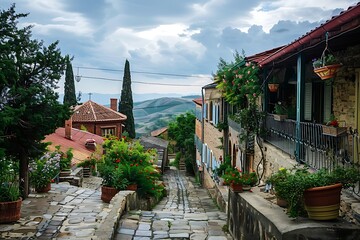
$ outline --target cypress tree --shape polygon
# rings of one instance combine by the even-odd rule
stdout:
[[[74,58],[70,58],[69,55],[66,55],[66,72],[65,77],[64,96],[63,103],[69,106],[73,106],[77,105],[77,101],[75,92],[75,88],[74,79],[73,70],[71,62],[73,59]]]
[[[128,133],[130,138],[135,138],[135,127],[133,113],[133,102],[131,86],[130,64],[128,60],[126,60],[124,70],[123,84],[121,94],[121,100],[119,103],[119,111],[127,116],[127,120],[125,122],[125,126],[124,130]]]

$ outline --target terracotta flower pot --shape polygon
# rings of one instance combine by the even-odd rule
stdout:
[[[243,188],[242,184],[239,184],[231,183],[230,188],[232,191],[236,193],[243,192]]]
[[[113,187],[102,186],[101,191],[101,200],[107,203],[109,203],[114,196],[120,191]]]
[[[131,184],[127,186],[127,190],[129,190],[136,191],[138,187],[138,185],[136,184]]]
[[[21,209],[22,199],[20,198],[19,200],[11,202],[0,202],[0,223],[5,223],[14,222],[20,219],[20,213]]]
[[[38,187],[35,188],[35,191],[38,193],[46,193],[51,190],[51,183],[48,183],[46,186]]]
[[[281,207],[286,208],[288,206],[288,202],[285,200],[279,197],[277,197],[276,200],[276,204]]]
[[[338,184],[320,187],[316,187],[305,190],[304,194],[305,208],[308,213],[309,219],[320,220],[329,220],[336,219],[339,215],[340,201],[340,197],[342,188],[342,184],[338,183]]]
[[[317,68],[314,69],[314,71],[322,80],[326,80],[334,77],[336,73],[341,66],[341,64],[334,64],[332,65],[328,65],[323,67]]]

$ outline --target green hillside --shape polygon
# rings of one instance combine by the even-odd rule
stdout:
[[[193,99],[185,98],[173,98],[166,97],[134,103],[133,113],[134,113],[136,135],[139,137],[143,135],[150,135],[151,132],[157,129],[167,126],[169,121],[173,120],[178,115],[190,111],[195,112],[195,105]]]

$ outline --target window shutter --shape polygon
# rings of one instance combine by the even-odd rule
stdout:
[[[331,98],[332,88],[331,84],[325,83],[324,86],[324,122],[326,122],[330,121],[331,115]]]
[[[305,87],[304,102],[304,120],[311,121],[312,121],[312,83],[305,83]]]

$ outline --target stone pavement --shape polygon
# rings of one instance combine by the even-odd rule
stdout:
[[[103,203],[100,198],[101,192],[97,190],[102,182],[99,178],[93,178],[84,181],[96,189],[82,188],[72,186],[66,183],[52,184],[52,188],[48,193],[38,194],[30,194],[28,198],[23,201],[21,211],[21,219],[15,223],[9,224],[0,224],[0,239],[17,239],[21,240],[30,239],[81,239],[85,240],[96,239],[103,239],[96,233],[105,223],[109,214],[114,206],[111,204]],[[115,207],[120,209],[120,206]]]
[[[225,240],[232,239],[231,236],[223,232],[222,228],[226,223],[226,214],[218,210],[207,190],[202,188],[194,182],[193,178],[187,177],[175,169],[167,170],[164,176],[164,181],[167,185],[168,195],[151,211],[132,211],[128,213],[121,218],[115,239],[122,240],[172,239],[211,240]]]

